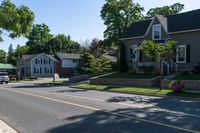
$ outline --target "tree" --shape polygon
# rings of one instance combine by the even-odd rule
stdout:
[[[165,60],[174,59],[176,55],[176,48],[179,44],[178,42],[174,41],[167,41],[167,42],[163,44],[159,44],[153,41],[145,41],[145,43],[139,47],[143,54],[147,57],[151,59],[152,59],[152,61],[159,63],[163,60]]]
[[[15,55],[15,52],[12,45],[11,43],[8,49],[7,62],[7,63],[11,64],[16,65],[16,61],[17,59]]]
[[[21,5],[20,7],[16,7],[15,3],[14,5],[10,0],[4,0],[0,6],[0,33],[2,34],[4,29],[6,31],[10,34],[8,35],[13,38],[21,36],[26,36],[30,31],[33,24],[34,18],[34,14],[28,7]],[[0,35],[0,41],[3,41],[3,39]]]
[[[44,24],[37,24],[35,25],[34,25],[30,33],[27,37],[28,41],[26,44],[30,47],[30,52],[33,54],[37,53],[41,53],[45,52],[46,53],[50,53],[50,50],[47,44],[48,44],[48,42],[52,39],[53,35],[51,33],[50,35],[50,30],[48,26]]]
[[[0,63],[7,63],[6,60],[6,52],[2,50],[0,50]]]
[[[120,48],[120,63],[119,61],[120,65],[120,72],[127,72],[128,69],[126,59],[126,55],[125,44],[121,43]]]
[[[82,53],[83,49],[82,51],[83,48],[76,42],[70,39],[72,38],[68,35],[68,36],[63,35],[65,34],[59,34],[57,35],[50,40],[47,44],[48,48],[51,54],[52,53],[60,52],[75,53]]]
[[[184,4],[176,3],[170,6],[167,6],[152,8],[147,12],[146,17],[147,18],[152,18],[157,14],[159,14],[165,16],[177,14],[183,10],[184,8]]]
[[[109,60],[102,56],[97,58],[95,58],[92,54],[88,53],[87,53],[83,55],[82,58],[80,68],[81,68],[81,72],[92,73],[97,74],[101,74],[105,72],[108,72],[112,70],[112,62],[109,61]]]
[[[104,37],[107,39],[112,39],[118,47],[120,45],[118,40],[125,31],[133,22],[138,21],[143,17],[142,12],[145,9],[138,4],[132,2],[134,1],[130,0],[106,0],[106,2],[103,6],[101,12],[101,16],[104,22],[104,23],[107,27],[104,33]]]
[[[31,52],[30,51],[30,47],[26,45],[22,46],[18,45],[16,49],[15,56],[18,60],[19,59],[21,58],[23,54],[30,54]]]

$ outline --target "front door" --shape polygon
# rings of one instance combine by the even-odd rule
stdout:
[[[134,64],[138,62],[139,62],[139,50],[137,46],[138,45],[133,45],[131,48],[131,52],[132,50],[131,55],[131,59]]]

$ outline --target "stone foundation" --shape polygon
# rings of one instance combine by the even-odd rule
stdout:
[[[126,86],[141,87],[152,87],[158,84],[159,83],[161,78],[160,77],[159,75],[158,77],[156,77],[152,79],[133,79],[117,78],[96,78],[90,79],[90,84],[95,85],[113,85]]]

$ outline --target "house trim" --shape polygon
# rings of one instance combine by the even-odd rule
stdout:
[[[176,63],[186,63],[187,61],[187,45],[179,45],[177,48],[177,54],[176,59]],[[178,58],[178,48],[185,48],[185,54],[184,52],[185,56],[184,61],[179,61]]]
[[[123,38],[118,39],[122,41],[124,40],[137,39],[144,38],[144,36],[138,36],[136,37]]]
[[[167,34],[178,34],[191,32],[200,31],[200,29],[193,29],[191,30],[186,30],[174,32],[170,32]]]

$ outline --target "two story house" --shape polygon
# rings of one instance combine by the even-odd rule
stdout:
[[[123,35],[120,39],[125,45],[126,49],[126,54],[127,63],[129,67],[133,67],[133,65],[137,64],[137,66],[146,66],[155,65],[155,63],[145,57],[143,53],[138,49],[138,46],[142,45],[145,40],[152,40],[158,43],[163,44],[169,40],[178,41],[180,45],[178,47],[176,51],[177,52],[176,59],[171,60],[165,63],[165,69],[169,69],[172,65],[176,66],[178,72],[189,70],[200,62],[200,8],[199,10],[195,10],[187,12],[174,15],[167,16],[155,15],[154,18],[147,20],[136,22],[133,23]]]
[[[59,53],[55,55],[44,54],[46,53],[40,53],[42,54],[26,55],[22,55],[22,57],[17,63],[18,76],[19,74],[21,79],[22,78],[39,77],[53,77],[54,75],[54,73],[58,73],[60,77],[67,77],[76,71],[78,66],[80,57],[82,55],[78,54]]]

